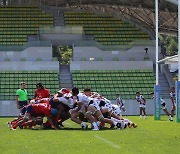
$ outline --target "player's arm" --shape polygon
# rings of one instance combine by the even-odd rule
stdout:
[[[142,98],[145,104],[146,104],[146,99],[144,97]]]
[[[82,106],[82,102],[77,102],[77,109],[74,111],[78,112],[81,108]]]
[[[33,99],[35,99],[37,96],[37,94],[35,90]]]
[[[53,102],[57,103],[61,101],[59,100],[62,99],[58,97],[54,97],[53,100]]]
[[[54,124],[52,121],[50,116],[46,116],[48,120],[51,125],[51,127],[55,129],[55,130],[59,130],[58,129]]]
[[[20,96],[16,96],[16,100],[17,108],[20,109],[22,107],[19,105],[18,98]]]

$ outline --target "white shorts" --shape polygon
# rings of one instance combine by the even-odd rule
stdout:
[[[166,104],[164,103],[161,104],[161,109],[164,109],[162,110],[167,109]]]
[[[142,104],[140,104],[139,107],[142,108],[146,108],[146,105]]]
[[[124,105],[119,108],[124,109],[125,109],[125,106]]]
[[[83,105],[80,110],[78,112],[85,114],[86,112],[85,107]],[[69,110],[70,115],[72,112],[73,111],[77,109],[79,107],[75,107],[75,108]]]

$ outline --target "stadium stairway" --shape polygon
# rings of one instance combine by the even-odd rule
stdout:
[[[167,99],[171,97],[169,95],[170,91],[170,87],[164,73],[159,73],[159,83],[161,87],[161,94],[162,98]]]
[[[69,67],[69,65],[60,65],[59,75],[60,87],[61,88],[66,87],[64,88],[72,89],[73,85],[72,87],[72,79]]]
[[[64,26],[64,19],[63,10],[57,9],[59,8],[56,8],[52,7],[54,8],[46,6],[42,6],[41,8],[44,12],[52,14],[54,17],[54,25],[57,26]]]

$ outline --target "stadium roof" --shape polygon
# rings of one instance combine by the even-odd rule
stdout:
[[[110,13],[119,16],[124,19],[127,20],[131,21],[136,24],[147,29],[152,32],[156,31],[155,30],[155,0],[41,0],[43,1],[35,0],[31,0],[34,1],[37,5],[40,1],[42,5],[58,6],[56,7],[63,6],[72,8],[76,8],[83,9],[98,12],[106,13]],[[174,35],[177,35],[178,27],[178,22],[177,5],[173,4],[168,1],[178,1],[176,0],[159,0],[159,32],[162,33],[166,33]]]
[[[174,56],[167,57],[161,60],[159,60],[159,63],[165,62],[163,63],[167,64],[177,64],[178,62],[178,55],[174,55]]]

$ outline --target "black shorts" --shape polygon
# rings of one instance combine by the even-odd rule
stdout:
[[[27,105],[27,101],[18,101],[19,104],[21,108],[22,108]]]

